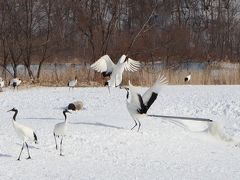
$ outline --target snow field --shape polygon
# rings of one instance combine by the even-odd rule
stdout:
[[[236,179],[240,178],[240,160],[239,156],[240,150],[235,144],[226,142],[206,132],[206,123],[199,122],[177,121],[147,117],[141,120],[142,126],[139,132],[130,130],[134,123],[127,111],[125,102],[126,94],[125,90],[111,89],[111,94],[109,95],[107,88],[77,88],[69,92],[68,87],[58,88],[39,87],[35,88],[22,89],[17,92],[7,89],[0,95],[0,179],[130,179]],[[149,114],[174,115],[182,116],[203,117],[212,119],[223,126],[223,131],[233,137],[240,138],[240,86],[166,86],[161,91],[156,101],[149,110]],[[5,112],[14,107],[20,111],[16,120],[35,129],[40,144],[31,144],[30,149],[32,160],[25,160],[28,152],[24,149],[21,162],[16,161],[21,148],[22,143],[17,137],[12,126],[12,113]],[[59,157],[59,151],[56,151],[52,132],[55,124],[64,120],[62,109],[70,103],[77,100],[83,101],[85,110],[68,114],[69,126],[68,135],[63,141],[63,149],[64,157]],[[144,92],[147,88],[139,88],[139,92]]]

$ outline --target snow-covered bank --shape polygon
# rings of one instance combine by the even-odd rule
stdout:
[[[207,125],[200,122],[169,121],[164,119],[144,118],[140,132],[130,130],[134,123],[127,111],[125,103],[126,91],[113,88],[110,96],[106,88],[77,88],[69,92],[68,88],[46,88],[41,87],[22,90],[17,92],[7,89],[0,96],[0,179],[130,179],[240,179],[240,148],[203,132]],[[158,99],[151,108],[149,114],[176,115],[183,116],[204,117],[212,119],[224,126],[224,131],[231,136],[240,137],[240,86],[166,86],[159,95]],[[32,144],[30,150],[33,160],[24,160],[27,155],[26,149],[23,153],[21,162],[16,161],[21,148],[21,142],[17,137],[12,126],[12,114],[5,112],[14,107],[19,109],[18,121],[30,126],[35,129],[39,139],[39,145]],[[65,139],[63,149],[64,157],[59,157],[59,151],[56,151],[52,131],[55,124],[64,120],[61,108],[76,100],[82,100],[86,109],[68,115],[69,123],[69,134]],[[141,93],[146,89],[140,88]]]

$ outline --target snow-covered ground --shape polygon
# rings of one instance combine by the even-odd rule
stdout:
[[[0,179],[84,179],[130,179],[144,179],[148,180],[161,179],[240,179],[240,148],[233,143],[226,142],[204,131],[206,127],[206,123],[197,122],[177,121],[148,117],[142,120],[142,126],[140,132],[130,130],[134,123],[127,111],[125,102],[126,90],[112,89],[110,96],[106,88],[77,88],[69,92],[68,88],[57,88],[37,87],[14,91],[10,89],[3,89],[6,91],[0,94]],[[223,126],[223,131],[231,136],[236,138],[240,137],[240,86],[166,86],[160,93],[158,98],[151,108],[148,114],[174,115],[183,116],[204,117],[212,119]],[[16,120],[30,126],[35,130],[39,140],[39,145],[31,144],[30,152],[33,159],[26,161],[27,153],[25,148],[20,162],[16,160],[20,151],[22,143],[17,137],[12,126],[12,113],[5,112],[15,106],[20,111]],[[64,120],[61,108],[76,100],[84,101],[85,110],[72,113],[68,115],[69,125],[69,135],[63,140],[63,152],[65,156],[61,157],[56,150],[52,131],[55,124]],[[140,93],[147,88],[139,88]]]

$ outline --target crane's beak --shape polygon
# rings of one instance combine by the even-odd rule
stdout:
[[[120,90],[121,89],[129,90],[129,88],[124,86],[120,86]]]

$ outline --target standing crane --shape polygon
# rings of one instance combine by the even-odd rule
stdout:
[[[53,133],[56,145],[56,151],[58,148],[57,141],[56,137],[61,138],[60,145],[60,156],[63,156],[62,152],[62,148],[63,138],[66,134],[68,124],[67,120],[67,116],[66,113],[70,113],[66,108],[63,112],[64,118],[65,116],[65,121],[60,123],[56,124],[54,128]]]
[[[15,108],[12,109],[7,112],[14,112],[13,119],[12,118],[13,126],[18,136],[22,141],[23,143],[19,156],[17,160],[20,160],[22,151],[23,151],[24,147],[25,144],[28,152],[28,158],[26,159],[31,159],[31,158],[28,145],[27,142],[28,140],[31,141],[35,142],[37,145],[37,137],[35,133],[31,128],[21,124],[16,121],[16,117],[18,113],[18,110]]]

